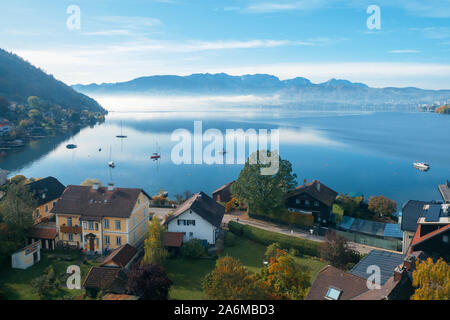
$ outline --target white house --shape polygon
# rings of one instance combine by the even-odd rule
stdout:
[[[183,241],[188,241],[194,239],[206,240],[210,245],[214,245],[218,236],[225,210],[223,206],[219,204],[203,192],[200,192],[195,194],[189,199],[182,204],[170,215],[165,219],[164,224],[167,225],[168,232],[180,232],[184,234]]]
[[[12,268],[17,269],[26,269],[31,266],[40,261],[40,254],[41,244],[39,240],[35,242],[30,244],[16,252],[12,254],[11,258],[12,262]]]

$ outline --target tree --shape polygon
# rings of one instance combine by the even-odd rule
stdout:
[[[275,242],[275,243],[270,244],[267,248],[264,255],[264,259],[269,262],[271,258],[276,257],[277,254],[280,249],[281,251],[281,247],[279,243]]]
[[[206,251],[204,246],[202,244],[201,240],[197,239],[193,239],[191,240],[186,242],[182,245],[181,250],[181,255],[186,258],[198,258],[204,255]]]
[[[379,196],[374,196],[369,199],[369,209],[380,217],[383,217],[392,215],[397,209],[397,205],[395,201],[381,195]]]
[[[417,263],[416,268],[413,273],[413,286],[417,288],[411,298],[411,300],[450,300],[450,264],[446,263],[441,257],[435,264],[431,258]]]
[[[84,180],[81,184],[81,186],[93,186],[94,184],[98,184],[100,186],[102,185],[100,180],[95,178],[94,179],[90,178],[88,178]]]
[[[172,282],[168,277],[163,267],[154,263],[150,263],[139,266],[135,263],[127,274],[127,290],[131,293],[138,296],[142,299],[147,300],[168,300],[169,292]]]
[[[0,96],[0,115],[5,115],[10,112],[9,107],[11,103],[7,100],[7,99],[2,96]]]
[[[308,269],[303,270],[285,250],[276,249],[276,254],[270,258],[268,269],[263,269],[260,275],[261,278],[268,287],[270,291],[274,296],[275,299],[301,300],[306,296],[307,291],[310,286],[310,277]]]
[[[31,193],[25,184],[21,183],[13,183],[8,186],[6,195],[0,204],[0,215],[2,216],[3,220],[17,235],[25,240],[27,230],[33,226],[33,211],[37,204]]]
[[[244,167],[235,183],[231,187],[231,192],[238,200],[247,204],[249,212],[254,212],[260,214],[266,215],[274,213],[281,209],[284,209],[285,199],[286,192],[292,189],[296,186],[296,174],[292,174],[292,164],[287,160],[282,160],[278,155],[279,165],[279,169],[277,173],[273,175],[261,175],[261,169],[267,167],[259,156],[259,152],[255,152],[247,160]],[[255,164],[250,164],[250,159],[256,159]],[[270,151],[267,156],[271,156]]]
[[[353,250],[348,247],[348,241],[344,237],[337,235],[333,232],[331,232],[326,234],[326,241],[321,244],[319,249],[321,257],[326,260],[330,262],[330,264],[336,267],[341,269],[345,269],[350,263],[357,263],[359,260],[359,254]]]
[[[31,281],[31,284],[32,292],[38,294],[41,300],[47,298],[51,295],[51,291],[57,288],[56,277],[55,273],[52,266],[51,266],[46,269],[46,274],[43,275],[36,278]]]
[[[40,109],[41,105],[41,103],[40,99],[36,96],[30,96],[29,98],[28,96],[27,102],[30,108],[33,109]]]
[[[144,246],[144,257],[142,261],[142,264],[154,263],[158,264],[163,265],[165,260],[168,256],[168,252],[163,243],[164,235],[165,231],[163,226],[162,226],[158,217],[154,216],[151,222],[150,222]]]
[[[202,284],[206,298],[214,300],[263,300],[270,299],[272,296],[262,281],[258,281],[255,276],[244,267],[240,261],[228,256],[226,256],[217,260],[215,269],[208,273],[203,280]]]

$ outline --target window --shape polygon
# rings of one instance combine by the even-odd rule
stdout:
[[[305,204],[306,206],[310,206],[310,201],[309,200],[305,200]]]
[[[121,238],[122,237],[118,236],[116,238],[116,245],[120,246],[121,244]]]
[[[300,199],[296,199],[296,204],[300,204]]]
[[[86,230],[87,228],[87,226],[86,221],[83,221],[83,229]]]
[[[70,216],[67,220],[68,226],[71,227],[72,227],[72,219]]]
[[[96,221],[95,226],[95,230],[98,231],[99,229],[99,225]]]
[[[136,239],[136,234],[137,233],[133,232],[133,241],[137,240]]]
[[[94,228],[94,226],[93,221],[88,221],[89,229],[89,230],[93,230]]]
[[[45,208],[45,212],[48,213],[49,209],[48,205],[46,205]]]
[[[189,234],[189,238],[190,236],[192,239],[193,235],[193,232],[190,232]]]
[[[99,240],[100,239],[96,238],[96,247],[99,247]]]
[[[177,225],[182,225],[187,226],[191,225],[195,226],[195,220],[190,220],[178,219],[177,221]]]
[[[105,236],[105,244],[108,244],[109,246],[110,242],[110,236]]]
[[[69,233],[68,235],[68,239],[69,241],[73,241],[73,234]]]
[[[332,287],[330,287],[327,292],[326,297],[327,298],[333,300],[338,300],[340,296],[342,291]]]
[[[448,244],[449,242],[449,236],[447,235],[443,235],[442,240],[443,242]]]
[[[319,207],[319,202],[318,201],[314,201],[314,205],[315,207]]]
[[[140,199],[138,197],[137,203],[140,204]]]
[[[133,215],[132,221],[134,227],[135,224],[135,217]]]
[[[56,201],[53,201],[52,206],[54,207],[56,205]]]
[[[115,228],[116,230],[120,230],[121,228],[121,221],[120,220],[116,220],[115,223]]]
[[[144,218],[146,215],[146,208],[144,208]]]
[[[110,225],[109,223],[109,219],[105,219],[104,222],[104,227],[105,229],[109,229]]]
[[[36,211],[36,216],[39,217],[40,215],[40,211],[38,208]]]

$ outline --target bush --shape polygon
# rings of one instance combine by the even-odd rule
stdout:
[[[198,258],[204,255],[205,255],[206,251],[202,243],[199,239],[193,239],[183,244],[181,248],[181,255],[185,258]]]
[[[272,244],[268,246],[265,252],[264,257],[265,261],[269,261],[270,259],[271,258],[276,256],[277,252],[277,251],[281,249],[281,247],[279,243],[272,243]]]
[[[228,231],[225,235],[225,245],[228,247],[232,247],[236,245],[237,243],[237,238],[233,233],[229,232]]]
[[[293,249],[297,250],[299,255],[318,256],[320,243],[313,241],[290,236],[273,232],[268,231],[250,226],[237,223],[238,222],[230,221],[228,225],[230,231],[236,235],[244,237],[255,242],[260,243],[267,246],[275,242],[279,243],[282,249],[289,250]]]
[[[314,217],[311,215],[304,214],[292,212],[286,211],[280,213],[268,215],[264,215],[252,213],[247,214],[252,218],[263,220],[271,222],[284,224],[287,225],[291,225],[307,230],[314,226]]]

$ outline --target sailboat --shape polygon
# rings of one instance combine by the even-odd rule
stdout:
[[[154,152],[150,157],[151,159],[155,161],[160,159],[161,157],[159,150],[158,144],[156,144],[157,146],[157,152]]]
[[[127,137],[125,134],[124,136],[122,130],[123,132],[123,124],[121,120],[121,134],[116,136],[118,138],[127,138]]]
[[[111,168],[115,168],[115,164],[113,160],[112,162],[111,155],[112,149],[110,146],[110,161],[108,162],[108,166]]]

